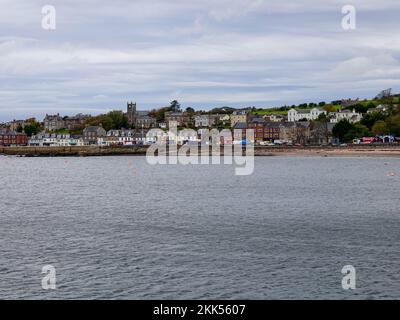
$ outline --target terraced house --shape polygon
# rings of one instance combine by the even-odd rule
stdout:
[[[17,132],[6,129],[2,129],[1,131],[0,129],[0,146],[26,146],[28,143],[28,138],[26,134],[22,133],[17,133]]]
[[[328,113],[324,110],[319,108],[314,108],[309,110],[303,109],[290,109],[288,112],[288,121],[290,122],[294,122],[299,121],[304,119],[308,121],[316,120],[322,114],[326,114]]]
[[[98,138],[103,137],[105,137],[107,134],[106,130],[100,126],[89,126],[83,130],[83,138],[85,145],[96,145],[98,141]]]

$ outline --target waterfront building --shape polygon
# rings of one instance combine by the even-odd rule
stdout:
[[[108,136],[123,137],[134,137],[136,132],[136,130],[134,129],[122,129],[118,130],[112,129],[113,130],[109,130],[106,135]]]
[[[266,141],[274,142],[276,140],[281,140],[281,130],[282,124],[278,122],[266,122],[264,125],[264,129],[263,140]]]
[[[108,136],[102,136],[97,138],[97,145],[102,146],[123,145],[120,142],[120,137],[112,135],[111,136],[107,135]]]
[[[122,129],[120,130],[109,130],[107,133],[106,137],[99,137],[98,140],[98,144],[101,145],[132,145],[136,144],[137,139],[140,138],[139,135],[140,130],[128,129]]]
[[[83,146],[84,142],[81,135],[77,135],[63,134],[47,133],[43,132],[32,136],[28,141],[29,146],[52,147],[62,147],[79,146]]]
[[[298,122],[286,122],[280,124],[279,139],[281,141],[289,143],[305,145],[310,143],[311,129],[311,122],[307,121],[300,121]]]
[[[234,142],[238,142],[246,139],[247,134],[246,133],[246,129],[248,129],[248,124],[245,122],[238,122],[234,125],[233,130],[234,128],[233,136],[233,140]]]
[[[26,146],[28,143],[28,138],[26,134],[24,133],[20,133],[7,129],[4,129],[0,130],[0,146]]]
[[[248,124],[248,129],[250,129],[254,130],[254,140],[257,141],[264,141],[264,131],[266,123],[264,119],[262,118],[253,118]]]
[[[100,126],[88,126],[90,127],[86,127],[83,131],[83,138],[85,145],[90,145],[97,144],[97,140],[100,136],[101,137],[107,136],[107,131],[106,133],[105,129]]]
[[[310,133],[310,143],[313,145],[321,145],[330,144],[332,141],[332,132],[335,125],[335,123],[327,122],[315,122],[311,124]]]

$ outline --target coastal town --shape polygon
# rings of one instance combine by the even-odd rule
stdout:
[[[171,127],[192,129],[184,136],[178,137],[177,145],[181,145],[190,142],[201,142],[202,132],[207,129],[229,129],[235,132],[230,143],[253,144],[261,146],[316,146],[358,144],[398,144],[400,135],[400,118],[399,95],[392,94],[390,89],[380,92],[373,100],[347,99],[338,101],[314,103],[265,109],[252,107],[238,108],[221,107],[206,111],[197,111],[189,107],[182,111],[179,101],[174,100],[168,106],[148,111],[140,111],[135,102],[127,102],[125,111],[119,110],[100,115],[79,114],[72,116],[63,116],[59,114],[46,114],[43,120],[39,121],[34,118],[23,120],[15,120],[0,124],[0,146],[5,147],[27,146],[36,147],[109,146],[129,146],[148,145],[155,142],[154,138],[147,135],[149,130],[157,128],[165,132]],[[248,139],[245,134],[249,128],[254,131],[254,139]]]

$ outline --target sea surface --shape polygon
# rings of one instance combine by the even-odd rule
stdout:
[[[1,156],[0,161],[0,299],[288,299],[379,299],[400,297],[400,158],[259,157],[255,159],[255,170],[252,176],[235,176],[233,167],[228,165],[193,166],[173,165],[148,166],[145,157],[44,158],[22,158]],[[56,290],[43,290],[42,285],[42,267],[51,264],[56,270]],[[356,270],[356,290],[342,289],[342,267],[352,265]]]

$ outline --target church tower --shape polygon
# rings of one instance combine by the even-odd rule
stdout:
[[[136,109],[136,103],[130,102],[128,102],[127,105],[127,113],[128,121],[130,125],[135,125],[136,121],[136,114],[137,116]]]

